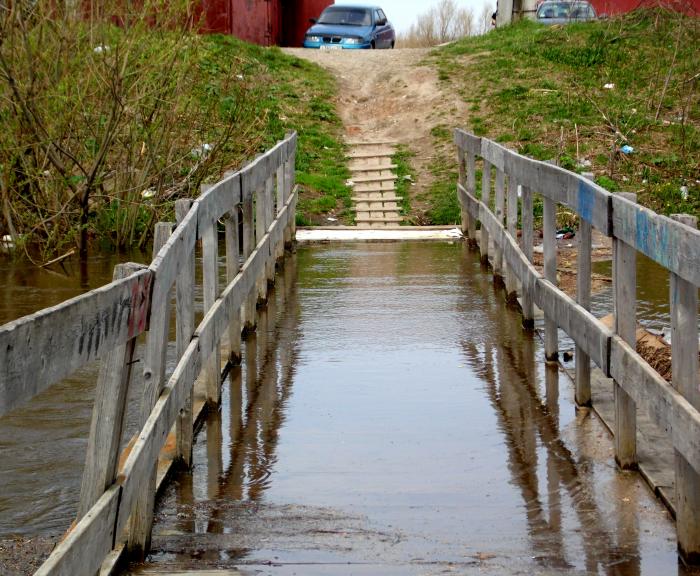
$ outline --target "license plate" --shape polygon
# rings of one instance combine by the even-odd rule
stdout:
[[[342,46],[338,45],[321,45],[320,48],[322,50],[342,50]]]

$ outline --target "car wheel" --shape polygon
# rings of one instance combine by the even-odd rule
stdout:
[[[375,42],[373,39],[371,42],[371,49],[375,49],[376,47]]]
[[[391,46],[390,45],[391,49],[393,49],[395,48],[395,41],[392,41]]]

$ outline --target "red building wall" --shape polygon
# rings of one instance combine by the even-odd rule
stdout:
[[[700,15],[700,0],[590,0],[598,14],[604,14],[611,15],[629,12],[639,7],[648,6],[655,6],[661,4],[682,12]]]
[[[228,33],[249,42],[265,45],[301,46],[310,18],[317,17],[323,9],[332,4],[334,0],[201,0],[201,9],[203,13],[203,32],[213,32]]]

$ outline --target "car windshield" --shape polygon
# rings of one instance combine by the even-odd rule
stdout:
[[[369,10],[359,8],[338,8],[326,9],[317,20],[319,24],[343,25],[362,26],[367,26],[371,25],[371,14]]]
[[[594,16],[591,5],[587,3],[553,2],[549,2],[542,5],[538,10],[537,17],[543,19],[555,18],[559,19],[576,18],[593,18]]]

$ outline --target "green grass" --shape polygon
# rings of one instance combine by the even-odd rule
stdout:
[[[529,21],[522,21],[479,37],[469,38],[432,52],[429,60],[437,69],[444,89],[456,91],[466,103],[470,118],[466,127],[476,134],[502,142],[524,154],[542,160],[556,159],[567,169],[596,172],[598,182],[609,189],[637,192],[639,202],[661,213],[680,212],[700,214],[700,94],[697,75],[700,70],[700,20],[661,10],[640,10],[616,19],[548,28]],[[433,219],[451,216],[443,184],[436,184]],[[631,155],[621,154],[620,149],[626,143],[635,149]]]
[[[397,167],[395,172],[397,176],[396,193],[402,199],[400,207],[401,211],[401,215],[405,216],[410,213],[410,188],[415,180],[415,173],[411,166],[410,161],[414,155],[406,145],[399,145],[396,152],[392,157],[392,163]]]
[[[351,211],[351,190],[345,183],[351,177],[345,162],[345,149],[342,140],[342,123],[329,96],[338,90],[333,75],[314,64],[285,54],[277,47],[269,48],[248,44],[229,36],[214,36],[212,41],[235,48],[235,56],[246,58],[250,71],[260,80],[256,84],[254,97],[260,104],[260,112],[268,119],[259,151],[270,147],[289,130],[296,130],[299,136],[296,160],[296,179],[301,188],[297,211],[297,225],[309,225],[322,223],[330,212],[343,223],[351,224],[354,216]],[[225,56],[235,57],[233,53]]]

